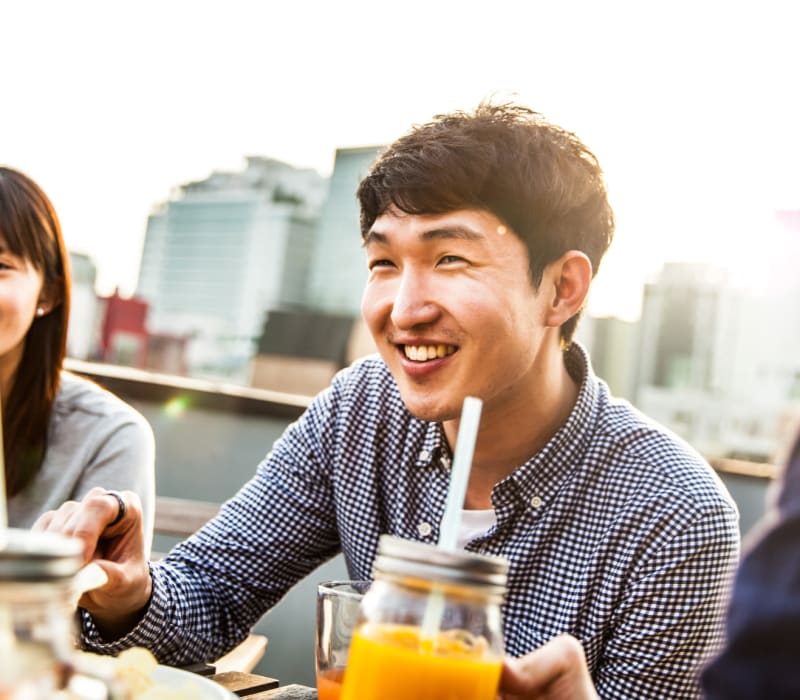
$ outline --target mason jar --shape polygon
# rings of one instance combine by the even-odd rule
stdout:
[[[75,647],[75,601],[71,592],[71,582],[82,563],[82,545],[79,540],[50,533],[36,533],[25,530],[9,529],[0,534],[0,697],[4,700],[52,700],[64,686],[69,677],[70,663]]]
[[[506,559],[461,551],[446,551],[430,545],[385,535],[381,537],[373,571],[374,581],[361,602],[360,621],[351,641],[341,700],[395,700],[411,698],[418,700],[495,700],[502,668],[504,649],[500,606],[506,589],[508,563]]]

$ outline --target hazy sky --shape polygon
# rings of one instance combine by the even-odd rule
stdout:
[[[178,184],[207,176],[214,169],[240,169],[245,155],[266,155],[330,174],[335,147],[386,143],[438,112],[470,107],[490,94],[512,95],[578,135],[596,152],[605,170],[618,222],[617,236],[598,276],[591,309],[631,317],[638,313],[641,282],[668,260],[708,260],[733,267],[744,280],[769,247],[770,218],[775,208],[800,208],[799,11],[795,2],[723,2],[507,1],[301,2],[168,0],[127,2],[0,0],[0,162],[22,169],[41,184],[56,204],[70,248],[90,254],[99,268],[100,292],[119,285],[124,294],[134,290],[148,211]],[[360,255],[355,230],[353,255]]]

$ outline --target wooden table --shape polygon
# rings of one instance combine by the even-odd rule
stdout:
[[[247,698],[247,700],[317,700],[317,691],[313,688],[295,684],[279,687],[276,679],[255,674],[235,672],[227,672],[209,676],[209,678],[241,697]]]

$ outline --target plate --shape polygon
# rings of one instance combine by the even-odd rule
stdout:
[[[151,679],[162,687],[177,690],[191,690],[194,698],[198,700],[226,700],[237,699],[236,695],[209,679],[194,673],[173,667],[159,665],[151,675]]]

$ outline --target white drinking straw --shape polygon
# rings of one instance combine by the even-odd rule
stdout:
[[[474,397],[466,397],[463,404],[444,514],[440,526],[438,548],[448,551],[455,551],[458,533],[478,429],[482,405],[482,401]],[[438,633],[444,609],[444,598],[441,591],[434,589],[428,598],[422,624],[421,639],[434,642]]]
[[[446,505],[439,532],[438,547],[450,551],[455,550],[464,502],[477,436],[482,405],[482,401],[474,397],[466,397],[463,404],[452,468]]]

